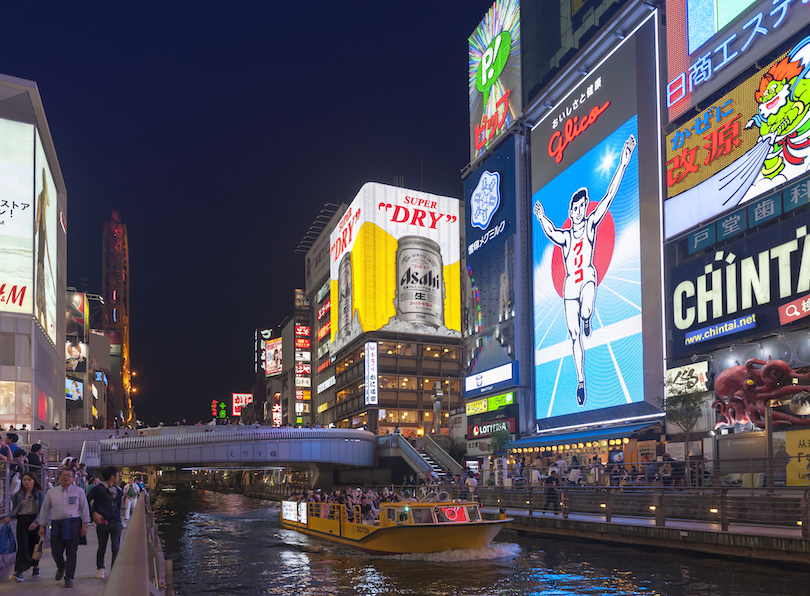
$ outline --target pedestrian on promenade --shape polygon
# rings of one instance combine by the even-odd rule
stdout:
[[[27,472],[22,475],[22,488],[12,498],[12,512],[4,519],[4,523],[9,523],[11,519],[17,519],[17,548],[14,571],[8,579],[19,582],[23,582],[23,572],[33,566],[32,576],[39,576],[38,560],[33,560],[33,551],[39,540],[36,520],[46,496],[39,482],[34,474]]]
[[[96,525],[96,531],[98,540],[97,561],[97,578],[101,579],[105,578],[105,569],[104,560],[107,544],[109,537],[112,553],[111,568],[114,564],[119,550],[122,526],[120,514],[122,506],[123,490],[116,485],[120,477],[120,473],[117,468],[110,466],[104,469],[101,474],[103,482],[94,486],[87,495],[93,520]]]
[[[555,515],[559,510],[559,500],[556,488],[562,484],[557,474],[557,470],[552,468],[544,481],[546,496],[546,500],[542,508],[544,511],[548,509],[549,504],[553,504],[554,511]]]
[[[58,485],[47,492],[37,520],[39,527],[39,536],[44,538],[46,531],[46,524],[51,518],[51,541],[52,555],[57,567],[55,581],[65,578],[65,587],[72,587],[75,573],[77,551],[80,537],[86,536],[89,524],[89,509],[85,492],[74,484],[74,472],[70,469],[63,469],[59,476]]]
[[[137,499],[140,492],[140,488],[134,476],[130,478],[128,485],[125,487],[124,491],[126,498],[125,520],[129,521],[131,513],[137,503]],[[126,527],[126,521],[123,526]]]

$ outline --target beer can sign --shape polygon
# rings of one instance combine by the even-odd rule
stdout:
[[[352,276],[351,253],[346,253],[340,261],[338,277],[338,329],[341,336],[344,337],[349,335],[351,331],[352,311]]]
[[[399,320],[432,326],[437,328],[444,325],[444,289],[442,257],[439,245],[434,241],[416,236],[405,236],[399,240],[396,256],[398,284],[395,299],[396,312]]]

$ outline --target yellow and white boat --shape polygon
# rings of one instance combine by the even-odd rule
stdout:
[[[282,527],[356,548],[367,553],[382,555],[438,552],[448,550],[477,548],[488,545],[503,527],[513,520],[502,515],[500,520],[486,520],[482,518],[479,503],[464,501],[406,502],[380,504],[379,516],[359,523],[353,520],[360,520],[360,508],[356,506],[348,518],[346,508],[343,504],[283,501],[279,518]]]

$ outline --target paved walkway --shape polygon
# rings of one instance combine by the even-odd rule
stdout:
[[[13,571],[13,564],[3,569],[0,576],[0,594],[30,594],[34,595],[65,594],[64,580],[55,581],[56,565],[51,554],[49,542],[46,538],[45,549],[40,563],[41,575],[35,578],[31,576],[31,569],[23,573],[25,582],[9,581],[9,576]],[[106,579],[96,579],[96,555],[98,544],[95,528],[91,523],[87,536],[87,544],[78,548],[76,573],[74,579],[74,585],[67,593],[73,596],[101,596],[106,586]],[[105,570],[108,578],[111,570],[111,551],[108,543],[105,559]],[[122,543],[124,534],[127,530],[122,531]]]

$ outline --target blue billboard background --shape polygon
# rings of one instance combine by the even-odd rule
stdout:
[[[563,299],[552,280],[552,254],[559,248],[547,238],[535,216],[532,220],[533,231],[534,333],[536,416],[541,419],[643,401],[643,395],[639,206],[639,151],[650,150],[639,144],[632,155],[610,209],[597,230],[594,252],[598,254],[609,251],[612,237],[614,241],[609,263],[600,273],[591,321],[592,331],[589,337],[582,333],[586,400],[581,406],[577,399],[578,384],[571,339],[566,321]],[[639,139],[637,117],[633,116],[534,194],[532,203],[540,202],[547,216],[557,229],[568,227],[569,207],[571,196],[583,186],[588,188],[591,207],[603,199],[618,165],[623,146],[631,135]],[[615,234],[609,229],[612,221]]]

